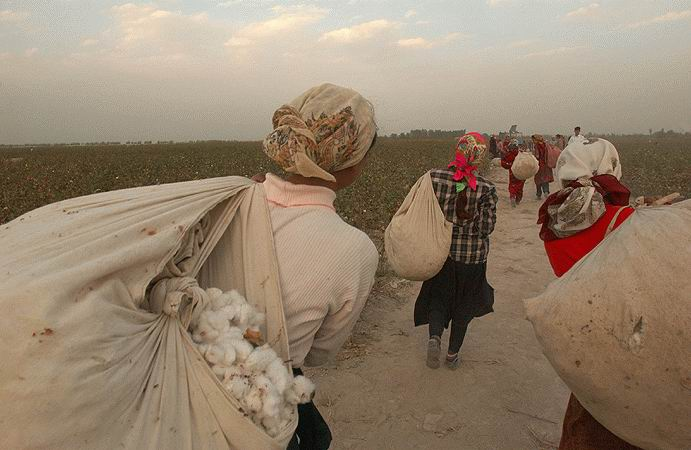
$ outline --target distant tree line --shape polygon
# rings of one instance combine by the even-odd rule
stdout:
[[[438,130],[426,129],[415,129],[408,132],[398,133],[393,133],[388,137],[400,139],[431,139],[454,138],[460,137],[466,133],[466,130],[444,130],[436,129]]]

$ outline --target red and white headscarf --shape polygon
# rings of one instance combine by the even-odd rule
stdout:
[[[476,132],[470,132],[459,138],[456,148],[456,158],[447,166],[456,170],[453,178],[456,183],[456,192],[461,192],[467,188],[469,188],[474,191],[477,189],[477,180],[476,178],[478,169],[477,165],[487,149],[484,136]]]

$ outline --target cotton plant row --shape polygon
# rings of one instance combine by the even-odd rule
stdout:
[[[314,395],[315,385],[304,376],[293,377],[282,360],[268,344],[262,344],[261,329],[265,322],[265,314],[259,312],[237,291],[223,292],[219,289],[211,288],[206,291],[210,301],[207,306],[190,325],[192,338],[197,348],[224,386],[234,398],[238,400],[243,410],[256,424],[264,429],[270,436],[275,437],[287,426],[293,415],[297,404],[309,403]]]

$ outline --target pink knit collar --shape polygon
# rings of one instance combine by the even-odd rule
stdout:
[[[335,192],[328,188],[319,186],[299,185],[288,182],[270,173],[266,175],[266,179],[263,184],[266,195],[267,201],[276,205],[287,208],[311,206],[324,207],[335,211],[334,204],[336,197]]]

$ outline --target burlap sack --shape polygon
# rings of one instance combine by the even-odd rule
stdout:
[[[608,429],[629,443],[647,449],[691,449],[691,275],[691,200],[676,205],[638,210],[588,255],[538,297],[525,302],[528,316],[547,357],[557,372],[587,410]]]
[[[206,294],[197,286],[237,289],[267,315],[266,339],[286,361],[290,360],[268,209],[262,187],[238,176],[110,192],[73,199],[40,208],[0,227],[0,300],[3,312],[0,318],[0,442],[2,449],[280,449],[286,446],[296,426],[296,420],[273,440],[240,411],[238,402],[228,394],[194,346],[186,330],[196,306],[204,304]]]
[[[449,255],[453,228],[453,224],[447,221],[434,192],[429,171],[419,179],[411,189],[385,231],[385,249],[388,260],[392,268],[400,277],[411,280],[422,281],[432,278],[440,271]]]
[[[514,176],[520,180],[526,180],[535,176],[539,169],[539,162],[531,153],[519,151],[512,165],[511,170]]]

